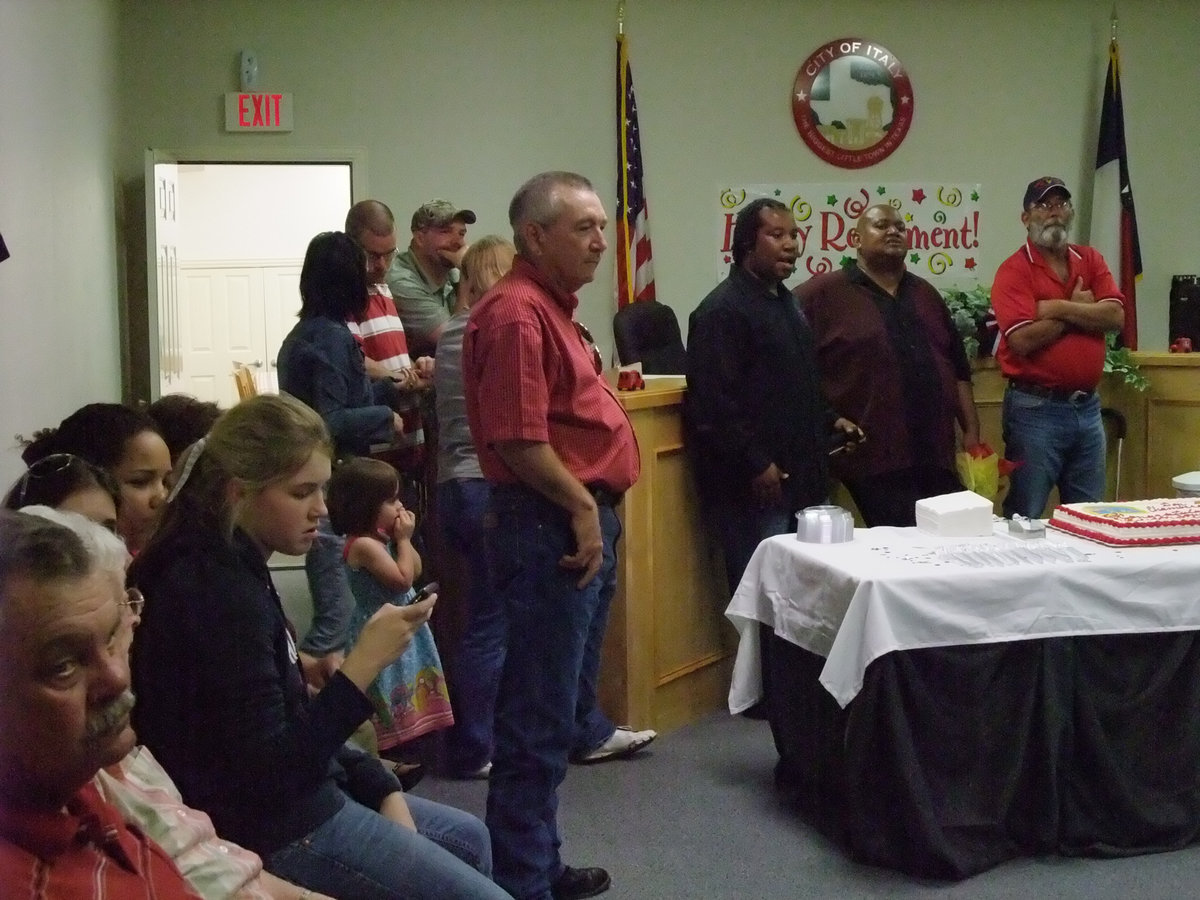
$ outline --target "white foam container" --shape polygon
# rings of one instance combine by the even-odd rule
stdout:
[[[1200,470],[1187,473],[1173,477],[1173,483],[1177,497],[1200,497]]]

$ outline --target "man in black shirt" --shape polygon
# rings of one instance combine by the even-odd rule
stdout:
[[[761,539],[796,529],[795,513],[806,506],[824,502],[827,496],[827,456],[833,432],[862,436],[855,424],[836,417],[821,393],[812,335],[795,299],[782,284],[793,272],[798,254],[797,229],[790,209],[775,199],[757,199],[739,211],[733,234],[733,264],[729,276],[700,303],[689,319],[686,410],[687,437],[702,498],[724,549],[730,594],[735,591],[747,563]]]

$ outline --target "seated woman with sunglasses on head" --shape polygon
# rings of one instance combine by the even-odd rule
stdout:
[[[4,509],[18,510],[28,506],[39,505],[77,513],[115,532],[120,501],[120,493],[115,481],[102,469],[73,454],[57,453],[42,458],[29,467],[8,492],[3,502]]]
[[[171,456],[154,420],[142,411],[116,403],[93,403],[80,408],[55,427],[38,431],[22,450],[22,459],[32,468],[41,459],[55,455],[72,454],[107,472],[117,484],[120,494],[116,530],[134,556],[142,549],[155,529],[167,494],[166,480],[171,470]]]
[[[322,690],[310,700],[301,672],[296,646],[266,564],[273,552],[302,555],[315,539],[317,521],[326,511],[321,488],[330,477],[332,449],[328,432],[317,413],[288,395],[259,395],[227,411],[184,458],[177,490],[157,534],[130,570],[131,581],[146,593],[147,606],[133,646],[133,682],[139,698],[133,719],[139,734],[176,781],[186,802],[207,811],[222,834],[261,854],[269,871],[316,891],[364,900],[403,898],[503,898],[508,896],[487,877],[491,868],[490,838],[482,822],[466,813],[401,793],[397,779],[377,760],[344,744],[374,709],[365,691],[382,669],[401,654],[432,610],[433,598],[404,607],[385,605],[366,622],[356,644]]]

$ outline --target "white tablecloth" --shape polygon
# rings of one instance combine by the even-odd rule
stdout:
[[[1200,629],[1200,545],[1113,549],[1051,530],[1044,540],[1027,541],[1007,536],[1000,522],[993,537],[942,539],[913,528],[857,529],[853,541],[841,544],[808,544],[788,535],[767,539],[757,549],[725,614],[741,632],[729,698],[730,712],[742,712],[762,697],[758,622],[770,626],[776,635],[827,659],[819,680],[844,708],[861,689],[865,670],[872,661],[895,650],[1075,635]],[[1087,555],[1082,562],[1011,562],[1001,566],[947,559],[947,553],[1039,547],[1045,542]]]

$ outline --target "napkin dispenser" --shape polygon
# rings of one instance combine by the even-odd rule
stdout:
[[[854,540],[854,522],[852,514],[847,510],[835,505],[818,505],[808,507],[796,514],[798,522],[797,539],[810,543],[840,543]]]
[[[1046,538],[1046,526],[1044,522],[1038,519],[1031,519],[1015,514],[1008,523],[1008,533],[1014,537],[1029,539]]]

